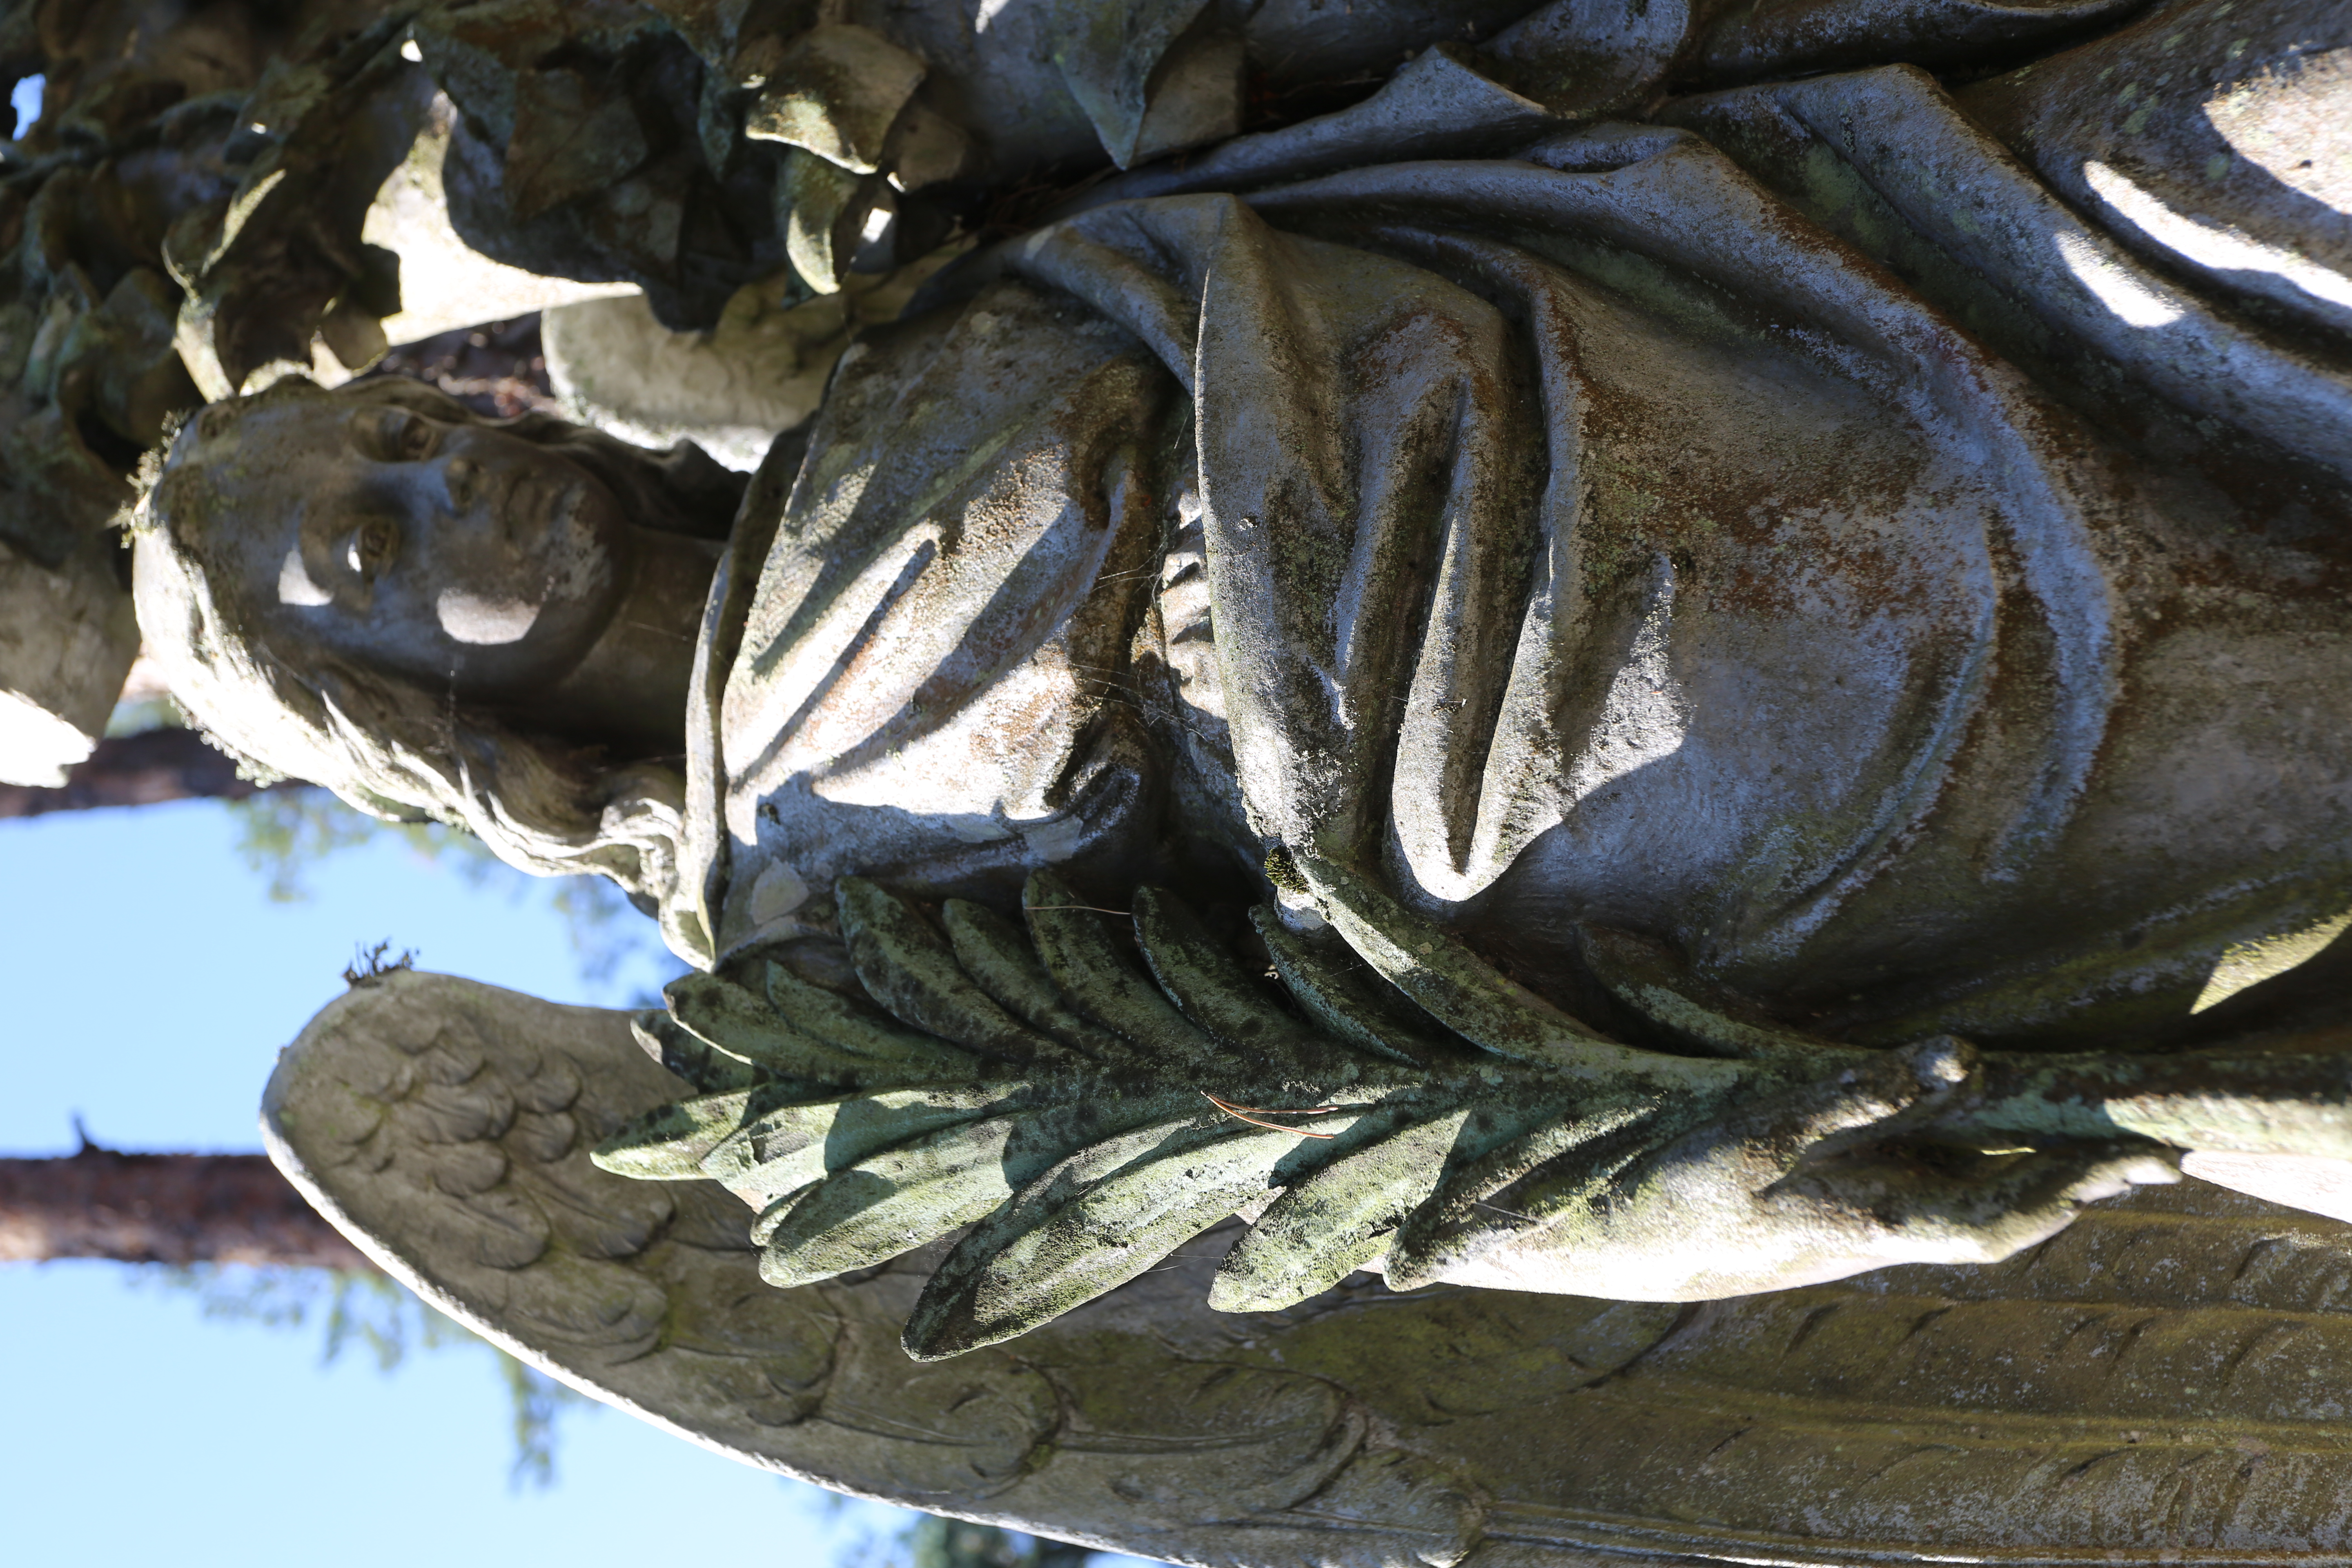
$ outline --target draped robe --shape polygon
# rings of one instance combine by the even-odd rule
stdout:
[[[2162,14],[2006,75],[1956,89],[1906,64],[1669,100],[1644,121],[1570,125],[1433,52],[1360,110],[1108,186],[1092,204],[969,260],[923,309],[845,355],[821,413],[759,475],[710,603],[692,713],[686,886],[716,963],[756,942],[826,942],[835,876],[1011,902],[1028,868],[1065,864],[1101,887],[1216,862],[1249,878],[1286,849],[1353,861],[1541,987],[1568,984],[1581,921],[1663,936],[1705,976],[1844,1038],[1890,1042],[1945,1029],[2002,1044],[2160,1044],[2328,1006],[2329,942],[2352,911],[2352,669],[2344,544],[2352,466],[2352,234],[2343,142],[2352,111],[2342,16],[2286,5]],[[1402,102],[1455,114],[1487,144],[1438,157]]]

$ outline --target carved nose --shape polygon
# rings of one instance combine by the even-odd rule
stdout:
[[[453,512],[463,511],[470,506],[478,488],[480,474],[479,467],[474,460],[462,457],[455,457],[446,461],[445,478],[448,506]]]

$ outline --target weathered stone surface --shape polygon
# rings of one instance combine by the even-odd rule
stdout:
[[[2094,1204],[2139,1184],[2169,1184],[2185,1150],[2214,1181],[2292,1203],[2292,1182],[2352,1175],[2352,1068],[2327,1050],[2334,1037],[2266,1038],[2243,1054],[1983,1055],[1946,1036],[1884,1052],[1856,1049],[1719,1012],[1652,943],[1588,930],[1584,962],[1629,1015],[1613,1039],[1516,985],[1449,935],[1327,866],[1306,871],[1337,937],[1313,942],[1286,931],[1273,905],[1252,911],[1281,989],[1261,983],[1171,890],[1135,889],[1131,934],[1142,973],[1067,882],[1040,872],[1023,893],[1026,935],[987,909],[950,899],[932,920],[870,881],[844,877],[833,892],[857,988],[824,989],[793,973],[789,948],[751,953],[668,987],[669,1018],[652,1023],[667,1064],[700,1092],[638,1121],[593,1151],[600,1168],[648,1180],[717,1178],[751,1206],[763,1279],[786,1288],[883,1262],[971,1226],[930,1279],[906,1327],[908,1353],[934,1361],[1017,1338],[1149,1271],[1231,1215],[1248,1220],[1208,1299],[1220,1310],[1280,1310],[1371,1268],[1402,1289],[1439,1282],[1655,1300],[1705,1300],[1820,1284],[1895,1263],[1995,1263],[2050,1239]]]
[[[131,603],[116,570],[121,545],[111,538],[93,537],[55,569],[47,568],[0,541],[0,783],[48,787],[64,785],[68,768],[89,756],[101,736],[140,645]]]
[[[786,279],[749,284],[736,293],[716,327],[703,332],[675,332],[664,328],[640,296],[559,305],[546,310],[541,328],[549,376],[573,416],[620,437],[656,448],[689,438],[732,468],[755,469],[778,432],[797,426],[817,408],[833,367],[859,328],[894,320],[917,288],[947,259],[942,256],[881,277],[850,273],[838,291],[803,300]]]
[[[677,1091],[630,1039],[625,1016],[552,1005],[457,979],[394,972],[331,1004],[282,1058],[267,1101],[272,1154],[362,1248],[431,1300],[572,1384],[735,1458],[864,1494],[1195,1564],[1589,1564],[1630,1561],[1831,1563],[2190,1560],[2218,1565],[2331,1562],[2351,1551],[2352,1443],[2346,1440],[2340,1365],[2352,1365],[2352,1227],[2189,1183],[2091,1214],[2053,1241],[1991,1268],[1903,1268],[1801,1290],[1683,1308],[1439,1288],[1395,1296],[1365,1276],[1283,1313],[1213,1314],[1200,1307],[1221,1237],[1025,1339],[931,1367],[907,1361],[895,1339],[928,1258],[781,1292],[760,1284],[735,1204],[709,1184],[629,1183],[587,1164],[588,1142]]]
[[[625,281],[590,282],[531,272],[497,261],[467,245],[451,225],[442,170],[455,128],[455,109],[441,96],[431,106],[408,153],[377,189],[363,223],[362,239],[400,257],[400,308],[380,328],[390,343],[406,344],[461,327],[591,300],[635,297],[637,286]]]
[[[425,978],[384,980],[321,1016],[273,1091],[285,1155],[387,1258],[552,1364],[734,1451],[850,1486],[1201,1561],[2297,1559],[2345,1557],[2338,1229],[2188,1184],[2073,1213],[2148,1160],[2283,1194],[2340,1183],[2351,838],[2341,792],[2347,235],[2327,108],[2344,96],[2338,7],[2109,4],[1360,5],[1347,27],[1307,5],[849,5],[812,23],[758,7],[503,3],[418,12],[415,51],[459,111],[441,169],[457,233],[520,268],[646,289],[578,319],[575,397],[642,430],[794,422],[829,339],[798,289],[849,292],[961,222],[996,243],[835,360],[820,411],[762,461],[708,596],[708,473],[413,406],[375,426],[423,530],[454,453],[666,518],[658,537],[605,531],[651,587],[629,610],[507,593],[503,641],[473,611],[370,644],[373,558],[282,538],[220,575],[219,725],[308,724],[290,752],[358,799],[471,822],[521,864],[604,868],[703,966],[652,1035],[704,1092],[607,1160],[713,1159],[761,1209],[759,1265],[699,1187],[599,1185],[579,1147],[679,1092],[625,1060],[612,1025]],[[320,58],[273,77],[164,254],[199,298],[180,326],[208,389],[294,361],[236,290],[280,273],[304,308],[285,342],[355,363],[387,306],[381,261],[299,221],[309,169],[269,138],[321,103]],[[0,321],[43,452],[140,429],[163,405],[148,283],[56,266]],[[1331,1037],[1386,1071],[1423,1068],[1438,1025],[1510,1064],[1394,1139],[1319,1189],[1293,1141],[1379,1072],[1324,1073]],[[1042,1176],[1039,1123],[1117,1111],[1063,1063],[1063,1100],[1020,1126],[963,1127],[1003,1061],[1144,1056],[1166,1142],[1096,1126]],[[292,397],[208,414],[163,515],[193,554],[210,514],[286,527],[285,484],[205,468],[241,426],[343,430],[352,404]],[[1264,958],[1311,941],[1348,958],[1259,1015],[1240,910],[1272,897]],[[272,642],[286,685],[239,689],[234,641],[272,616],[374,649],[381,669]],[[1137,972],[1096,915],[1156,879],[1224,908],[1215,965],[1151,894],[1137,903]],[[1793,1285],[1683,1308],[1442,1289],[1455,1281],[1673,1297]],[[61,165],[26,221],[53,237],[101,174]],[[554,604],[534,683],[482,673]],[[1198,1233],[1228,1211],[1254,1222],[1212,1282]],[[1090,174],[1238,128],[1266,130],[1078,189]],[[412,91],[384,32],[337,65]],[[51,492],[103,507],[124,465],[102,460]],[[1912,1162],[1876,1193],[1840,1182],[1891,1151]],[[944,910],[898,922],[854,879]],[[1341,1276],[1386,1254],[1411,1294]],[[165,611],[194,603],[142,547]],[[1037,942],[990,935],[1018,899]],[[1630,1089],[1620,1055],[1673,1056]],[[979,1218],[946,1257],[913,1245]]]

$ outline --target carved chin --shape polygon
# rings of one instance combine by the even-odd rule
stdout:
[[[539,616],[541,605],[522,599],[480,596],[462,589],[447,589],[436,600],[437,616],[443,630],[456,641],[473,646],[509,645],[521,640],[530,631]]]

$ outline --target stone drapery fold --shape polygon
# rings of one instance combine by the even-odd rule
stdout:
[[[1230,732],[1230,777],[1179,778],[1174,796],[1241,819],[1171,825],[1260,856],[1287,847],[1376,868],[1412,902],[1540,973],[1591,920],[1669,937],[1707,974],[1866,1039],[1948,1027],[2017,1040],[2178,1023],[2231,946],[2313,925],[2352,900],[2343,726],[2322,712],[2347,650],[2324,591],[2345,574],[2318,520],[2345,511],[2338,448],[2351,385],[2332,360],[2144,260],[1907,65],[1681,100],[1652,122],[1540,135],[1508,156],[1380,162],[1282,184],[1245,139],[1222,153],[1237,188],[1115,199],[1002,246],[844,374],[814,430],[719,710],[730,830],[720,949],[764,931],[842,869],[961,889],[1086,854],[1140,865],[1153,781],[1223,765],[1185,738]],[[1196,549],[1211,607],[1186,625],[1213,645],[1213,697],[1147,679],[1196,656],[1162,645]],[[2168,336],[2113,309],[2116,288],[2177,301]],[[2124,418],[2084,389],[2122,384]]]

